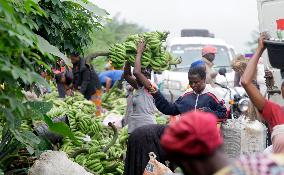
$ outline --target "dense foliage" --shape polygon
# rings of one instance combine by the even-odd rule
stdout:
[[[146,29],[134,23],[132,23],[119,19],[119,16],[116,16],[110,21],[104,25],[104,29],[103,30],[99,30],[92,32],[91,37],[91,38],[93,42],[85,48],[85,51],[86,55],[99,51],[107,51],[110,47],[113,44],[122,42],[130,35],[135,34],[139,34],[147,31]],[[107,63],[105,57],[99,57],[96,59],[92,61],[94,62],[92,62],[98,72],[103,71],[104,69],[105,64]]]
[[[83,48],[92,43],[91,42],[90,34],[94,31],[98,30],[102,28],[100,21],[103,20],[102,16],[97,16],[94,11],[90,11],[93,9],[99,9],[96,6],[90,3],[84,5],[84,7],[76,3],[71,1],[57,0],[39,0],[39,5],[45,12],[45,16],[39,15],[33,15],[33,18],[38,25],[36,32],[38,34],[47,40],[53,45],[59,48],[60,51],[69,53],[75,51],[83,53]],[[102,14],[102,15],[106,15],[106,12]]]
[[[95,11],[90,11],[97,9],[102,14],[106,14],[105,12],[93,5],[85,1],[76,0],[72,1],[56,0],[1,0],[0,3],[0,96],[0,119],[1,123],[0,128],[2,134],[0,146],[0,168],[5,169],[9,162],[7,157],[17,154],[19,149],[25,147],[31,153],[39,153],[42,140],[34,134],[31,130],[25,128],[26,123],[35,120],[43,120],[56,132],[65,131],[60,134],[71,136],[66,125],[60,125],[60,129],[56,128],[45,114],[52,106],[52,104],[41,102],[27,102],[23,93],[23,87],[27,86],[48,87],[47,82],[41,77],[39,73],[44,70],[50,70],[50,65],[54,63],[55,57],[51,55],[59,56],[68,61],[64,55],[58,49],[69,52],[75,50],[81,51],[90,41],[89,32],[101,27],[98,21],[101,17],[95,15]],[[57,48],[49,44],[49,42],[58,47]]]

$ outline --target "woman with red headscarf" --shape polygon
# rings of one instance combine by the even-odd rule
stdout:
[[[284,154],[274,155],[257,154],[255,155],[247,155],[243,156],[235,162],[231,162],[227,155],[222,151],[223,139],[219,130],[216,126],[217,122],[216,118],[213,114],[201,112],[190,112],[182,115],[181,120],[165,129],[163,136],[162,134],[161,143],[162,147],[165,151],[170,161],[181,167],[185,175],[252,175],[280,175],[284,174]]]

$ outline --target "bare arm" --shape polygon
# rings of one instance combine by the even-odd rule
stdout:
[[[106,92],[109,92],[110,88],[111,88],[112,80],[111,78],[107,77],[106,78]]]
[[[265,49],[263,41],[265,37],[265,34],[261,34],[260,38],[259,39],[259,45],[254,55],[250,60],[248,63],[244,73],[241,79],[242,86],[243,86],[254,105],[256,106],[259,111],[262,111],[263,108],[265,103],[265,99],[257,88],[253,83],[254,76],[257,68],[258,61],[262,54]]]
[[[142,84],[147,90],[151,90],[152,89],[152,85],[150,81],[145,77],[141,71],[141,58],[145,47],[145,43],[144,41],[140,41],[138,44],[137,53],[135,63],[134,72],[134,76],[135,76],[137,80],[139,80]]]
[[[131,71],[131,67],[128,61],[126,61],[124,69],[124,73],[123,76],[124,78],[133,88],[138,89],[138,85],[135,78],[133,77]]]

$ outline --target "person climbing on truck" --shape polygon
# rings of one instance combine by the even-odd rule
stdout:
[[[249,61],[246,68],[241,80],[242,85],[246,91],[252,102],[256,107],[262,114],[264,120],[268,123],[270,131],[272,132],[271,136],[273,148],[273,152],[276,153],[284,153],[284,112],[283,107],[277,104],[265,99],[265,98],[253,83],[252,81],[254,77],[257,66],[257,64],[261,56],[265,49],[264,43],[264,39],[267,37],[265,33],[262,33],[259,39],[258,44],[258,49],[257,47],[256,52],[254,55]]]

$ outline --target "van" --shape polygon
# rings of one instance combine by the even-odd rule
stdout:
[[[234,48],[221,39],[213,38],[213,35],[208,32],[209,36],[207,37],[201,36],[179,37],[173,38],[167,42],[167,49],[173,56],[182,58],[182,62],[178,65],[174,67],[169,71],[164,71],[162,75],[159,76],[159,80],[160,86],[161,91],[167,99],[171,101],[175,100],[187,90],[188,86],[188,71],[192,62],[202,58],[201,52],[203,47],[207,45],[213,46],[217,48],[217,53],[214,62],[215,65],[214,68],[217,72],[220,68],[226,68],[227,70],[226,78],[223,76],[219,75],[215,78],[219,83],[231,86],[235,85],[234,84],[234,72],[231,68],[231,60],[234,58],[235,54]],[[205,31],[201,33],[204,35]]]

